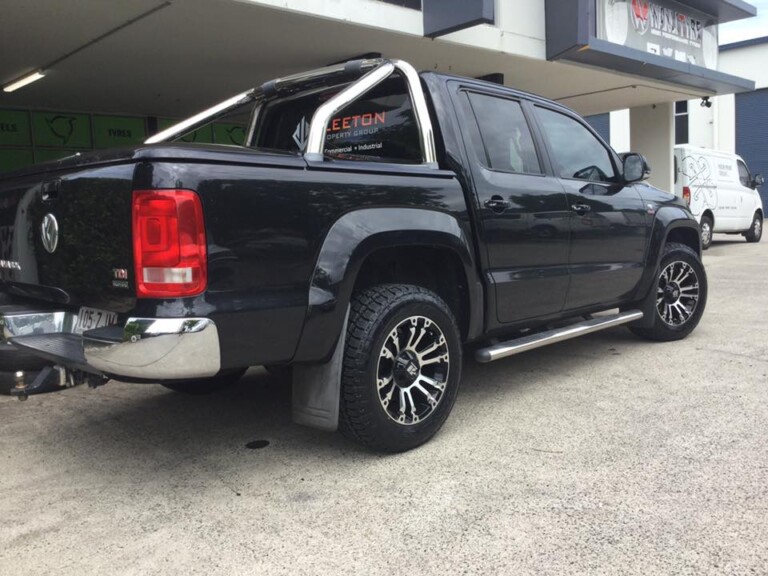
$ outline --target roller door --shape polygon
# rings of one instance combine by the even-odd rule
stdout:
[[[752,174],[760,173],[768,180],[768,88],[736,95],[736,153],[744,158]],[[764,208],[768,206],[768,184],[761,186],[760,191]]]

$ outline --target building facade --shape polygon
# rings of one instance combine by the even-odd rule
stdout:
[[[654,168],[652,182],[667,189],[672,183],[671,148],[674,142],[675,101],[753,91],[752,69],[724,72],[729,53],[717,51],[717,25],[755,15],[755,8],[742,0],[425,0],[114,0],[108,3],[74,0],[63,6],[56,0],[40,0],[32,3],[20,3],[4,12],[5,32],[0,37],[0,82],[6,90],[13,82],[39,70],[44,77],[13,92],[0,92],[0,170],[60,157],[78,151],[138,143],[167,124],[268,79],[370,54],[407,60],[418,68],[487,78],[561,102],[586,115],[613,113],[608,136],[618,150],[630,148],[646,155]],[[238,126],[220,124],[196,136],[200,141],[239,143]],[[633,128],[624,135],[616,127],[620,117]]]

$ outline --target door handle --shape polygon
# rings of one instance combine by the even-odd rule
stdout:
[[[493,195],[492,197],[484,202],[485,207],[490,209],[495,212],[503,212],[510,205],[510,201],[504,200],[500,195]]]
[[[591,206],[590,205],[582,204],[573,204],[571,207],[572,210],[580,214],[582,214],[591,210]]]

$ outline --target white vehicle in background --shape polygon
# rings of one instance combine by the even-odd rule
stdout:
[[[764,183],[763,177],[759,174],[752,177],[743,159],[739,155],[686,145],[677,145],[674,150],[675,170],[675,194],[685,199],[700,225],[702,250],[711,246],[713,232],[742,234],[748,242],[759,242],[762,236],[763,206],[757,188]]]

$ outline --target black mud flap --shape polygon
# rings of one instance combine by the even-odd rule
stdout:
[[[295,423],[327,431],[335,431],[338,427],[342,366],[344,353],[349,312],[349,307],[332,358],[323,365],[295,365],[293,370],[292,391],[292,418]]]

